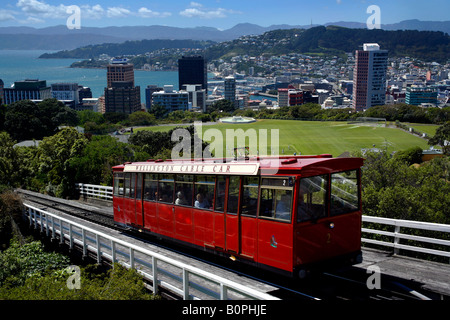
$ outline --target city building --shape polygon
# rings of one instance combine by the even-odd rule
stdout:
[[[134,72],[133,65],[128,63],[126,59],[114,59],[107,67],[107,86],[104,90],[104,94],[105,112],[115,112],[131,114],[132,113],[141,110],[141,106],[140,87],[134,85]]]
[[[304,103],[303,98],[303,91],[301,90],[296,90],[290,89],[288,90],[289,106],[303,105],[302,104]]]
[[[13,87],[3,89],[4,99],[4,104],[9,104],[13,103],[17,101],[26,100],[42,100],[52,98],[51,91],[51,87],[47,86],[46,80],[31,79],[27,79],[23,81],[15,81]]]
[[[78,83],[53,83],[55,84],[51,84],[51,87],[52,97],[58,100],[74,101],[74,105],[76,106],[80,103],[79,94],[79,88]]]
[[[131,114],[132,113],[141,110],[140,87],[138,86],[133,86],[131,81],[127,84],[121,83],[113,83],[111,88],[105,88],[104,92],[105,106],[105,112],[114,112]]]
[[[162,91],[163,89],[163,88],[156,85],[147,85],[146,90],[145,88],[145,93],[146,109],[149,110],[151,109],[152,103],[152,94],[155,92]]]
[[[85,87],[80,85],[78,88],[79,102],[82,103],[83,99],[88,98],[93,98],[91,89],[89,87]]]
[[[194,110],[192,111],[197,111],[206,112],[206,90],[201,88],[203,87],[199,84],[195,85],[183,85],[182,87],[182,91],[186,91],[188,94],[188,101],[190,105],[190,109]]]
[[[233,76],[229,76],[225,78],[224,83],[224,98],[229,101],[234,105],[235,105],[236,99],[236,80]]]
[[[288,106],[302,105],[304,102],[304,97],[303,99],[304,94],[303,90],[300,90],[294,89],[294,87],[290,85],[289,88],[284,88],[278,89],[278,103],[279,107]]]
[[[185,111],[189,109],[189,93],[185,91],[176,91],[173,89],[173,85],[164,85],[163,91],[153,92],[152,97],[153,102],[152,106],[159,105],[165,107],[169,113],[174,111],[181,110]]]
[[[422,104],[429,104],[429,103],[437,105],[438,103],[438,95],[437,88],[433,87],[407,87],[406,92],[405,103],[407,104],[419,106]]]
[[[133,65],[129,63],[127,59],[114,59],[111,64],[107,65],[107,88],[111,88],[113,82],[131,82],[134,87],[134,72]]]
[[[201,84],[203,89],[208,90],[207,79],[207,63],[205,59],[201,56],[186,57],[184,56],[178,60],[179,89],[180,91],[183,85],[194,84]]]
[[[365,43],[363,46],[363,50],[357,50],[355,56],[355,66],[353,72],[353,101],[352,106],[355,111],[363,111],[373,106],[385,104],[386,84],[386,79],[388,56],[388,50],[381,50],[379,45],[375,43]]]

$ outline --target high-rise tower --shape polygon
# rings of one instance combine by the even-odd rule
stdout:
[[[107,66],[107,86],[104,91],[105,107],[105,112],[115,112],[131,114],[132,113],[141,110],[140,86],[134,86],[134,74],[133,65],[127,62],[127,59],[115,59],[112,63]]]
[[[356,53],[355,65],[353,77],[353,109],[356,111],[363,111],[373,106],[385,104],[386,84],[386,77],[388,57],[388,50],[380,50],[380,46],[375,43],[367,43],[363,45],[363,50],[357,50]]]
[[[178,60],[179,76],[179,90],[181,90],[183,85],[194,85],[201,84],[202,88],[207,90],[207,63],[205,59],[201,56],[186,57],[184,56]]]

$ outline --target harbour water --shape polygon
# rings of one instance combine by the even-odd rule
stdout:
[[[20,81],[26,79],[35,79],[46,80],[48,85],[59,82],[74,82],[86,87],[90,87],[94,97],[98,97],[102,95],[107,82],[106,77],[106,69],[92,69],[68,68],[72,63],[80,60],[76,59],[37,59],[42,54],[50,51],[34,50],[0,50],[0,79],[3,80],[5,87],[10,87],[16,81]],[[147,85],[154,84],[162,87],[164,85],[173,85],[176,90],[178,87],[178,72],[156,71],[145,71],[135,70],[135,84],[141,87],[141,101],[145,103],[145,89]]]

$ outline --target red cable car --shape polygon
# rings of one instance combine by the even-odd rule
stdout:
[[[286,275],[303,277],[306,271],[319,265],[328,265],[336,260],[348,263],[361,262],[361,203],[360,170],[364,160],[360,158],[333,158],[329,155],[313,156],[269,157],[225,162],[215,159],[196,161],[155,161],[128,163],[114,167],[114,221],[120,226],[146,232],[223,255]]]

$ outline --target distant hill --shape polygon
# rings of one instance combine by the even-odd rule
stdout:
[[[241,54],[255,55],[268,54],[266,55],[285,54],[293,52],[312,54],[331,54],[336,55],[354,51],[362,47],[363,43],[379,43],[382,49],[388,49],[390,57],[403,56],[411,56],[426,61],[433,61],[444,63],[450,58],[450,35],[437,31],[424,31],[404,30],[390,31],[382,30],[352,29],[335,26],[320,26],[307,29],[278,30],[267,32],[260,36],[251,39],[235,40],[214,45],[206,50],[207,59],[225,58]]]
[[[60,58],[83,59],[89,59],[98,57],[102,54],[106,54],[110,56],[135,55],[143,54],[161,49],[185,48],[198,49],[204,49],[214,43],[210,41],[180,40],[166,40],[156,39],[154,40],[141,40],[127,41],[119,44],[115,43],[106,43],[98,45],[92,45],[86,46],[72,50],[65,50],[54,53],[46,53],[40,56],[40,58]]]
[[[118,44],[110,43],[106,44],[85,46],[74,50],[66,50],[51,54],[44,54],[40,58],[77,58],[86,59],[95,58],[104,53],[113,56],[142,54],[164,48],[190,48],[205,49],[205,55],[208,60],[212,60],[222,58],[226,59],[238,55],[258,56],[263,54],[270,55],[279,55],[293,53],[339,55],[362,48],[363,43],[379,43],[382,49],[389,50],[389,57],[404,56],[409,56],[426,61],[435,61],[443,64],[450,59],[450,36],[442,32],[434,31],[424,31],[402,30],[393,31],[358,29],[352,29],[335,26],[320,26],[306,29],[273,30],[258,36],[247,36],[234,40],[214,44],[210,41],[178,40],[150,40],[128,41]]]
[[[93,44],[110,43],[119,43],[128,40],[158,39],[181,40],[189,39],[194,40],[229,41],[245,35],[261,35],[266,32],[281,29],[307,29],[319,25],[275,25],[264,27],[249,23],[241,23],[229,29],[224,30],[208,27],[182,28],[156,25],[150,26],[97,27],[83,27],[78,30],[70,30],[64,25],[42,28],[20,27],[0,27],[0,49],[27,49],[68,50]],[[450,21],[430,21],[406,20],[398,23],[382,25],[382,30],[408,30],[431,31],[441,31],[450,34]],[[353,28],[366,28],[365,23],[355,22],[333,22],[325,24],[325,26],[334,25]]]

